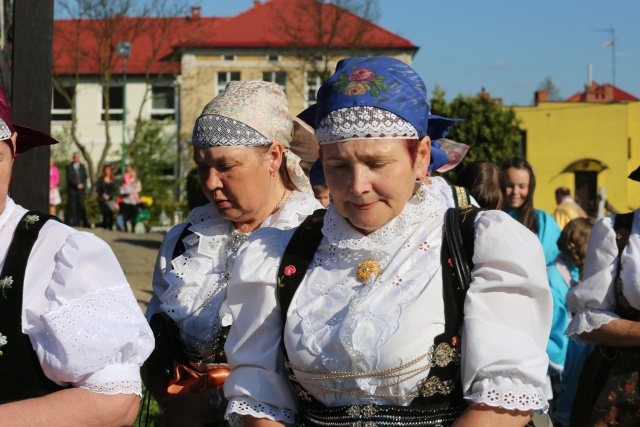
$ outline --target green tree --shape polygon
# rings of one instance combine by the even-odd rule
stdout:
[[[476,96],[468,96],[458,95],[452,102],[447,103],[444,97],[445,93],[437,86],[433,93],[430,103],[434,113],[451,117],[463,118],[464,122],[454,124],[446,137],[468,145],[472,147],[463,161],[463,164],[479,160],[488,160],[500,165],[507,159],[519,154],[519,148],[521,133],[514,110],[510,107],[506,107],[490,99]],[[455,169],[447,174],[448,178],[455,179],[456,174]]]
[[[176,136],[166,134],[163,123],[155,121],[143,121],[141,124],[139,138],[134,149],[130,154],[131,164],[137,166],[138,176],[142,184],[142,196],[148,196],[153,198],[154,204],[165,201],[173,200],[173,191],[177,181],[173,175],[173,169],[176,157]]]

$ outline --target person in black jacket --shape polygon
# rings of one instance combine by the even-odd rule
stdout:
[[[84,165],[80,163],[80,153],[76,151],[73,155],[73,162],[66,166],[66,171],[67,193],[68,194],[67,209],[65,216],[66,225],[75,226],[81,225],[87,227],[88,223],[86,216],[85,203],[85,194],[87,182],[87,173]]]
[[[113,230],[113,219],[115,208],[115,199],[118,192],[118,185],[114,178],[113,169],[111,165],[107,164],[103,166],[103,170],[101,178],[97,181],[96,186],[98,202],[103,219],[102,224],[103,228],[107,230]]]

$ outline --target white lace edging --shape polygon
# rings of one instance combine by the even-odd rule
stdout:
[[[479,390],[465,397],[466,400],[476,403],[482,403],[494,407],[501,407],[505,409],[522,411],[539,410],[546,412],[549,406],[543,390],[532,385],[523,383],[519,378],[510,378],[498,376],[491,379],[484,379],[480,382],[473,385],[472,389]]]
[[[607,311],[590,308],[585,308],[578,311],[573,317],[565,333],[566,336],[568,336],[577,342],[583,343],[584,341],[579,338],[579,334],[586,332],[590,332],[603,326],[620,317],[614,313]]]
[[[229,420],[233,418],[233,414],[248,415],[258,418],[266,418],[273,421],[281,421],[287,424],[295,424],[295,413],[290,410],[277,408],[255,400],[248,397],[241,398],[233,398],[229,403],[225,415],[225,419]]]
[[[366,138],[385,139],[419,139],[418,133],[414,126],[392,112],[371,106],[357,106],[335,110],[321,120],[316,130],[316,137],[320,145]],[[366,85],[366,83],[356,83],[354,84]]]
[[[103,369],[91,375],[83,382],[77,386],[92,392],[110,395],[121,394],[135,394],[141,397],[142,395],[141,389],[140,368],[137,364],[115,364],[107,366]]]

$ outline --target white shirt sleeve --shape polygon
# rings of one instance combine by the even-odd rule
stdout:
[[[23,311],[23,331],[29,335],[45,375],[57,384],[85,388],[91,391],[105,394],[132,393],[141,395],[140,367],[153,349],[154,341],[152,333],[119,265],[115,256],[107,244],[91,234],[69,230],[66,226],[51,221],[43,227],[29,259],[25,280]]]
[[[464,304],[464,319],[462,335],[462,376],[465,398],[470,401],[510,409],[524,410],[539,409],[545,410],[548,406],[543,390],[548,366],[548,358],[545,350],[550,331],[553,305],[546,272],[543,250],[537,237],[502,211],[489,211],[480,214],[476,222],[476,232],[472,279]]]
[[[574,314],[565,334],[580,342],[578,335],[584,332],[590,332],[620,317],[614,313],[616,299],[614,281],[618,262],[617,257],[618,250],[615,239],[615,232],[613,228],[613,216],[601,218],[591,231],[583,272],[583,281],[571,289],[567,295],[567,305]]]
[[[225,382],[224,389],[225,395],[230,402],[227,411],[228,415],[233,413],[293,423],[297,405],[284,368],[284,360],[280,348],[282,332],[281,313],[277,297],[276,280],[279,264],[285,248],[284,236],[290,236],[293,232],[267,228],[254,231],[248,242],[239,250],[227,293],[227,301],[233,317],[233,323],[225,345],[225,351],[232,372]]]

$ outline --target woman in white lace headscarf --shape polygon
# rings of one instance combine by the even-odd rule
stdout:
[[[245,425],[279,425],[297,423],[304,426],[409,425],[523,426],[535,410],[546,411],[548,406],[543,390],[548,362],[545,348],[549,334],[552,306],[542,249],[536,236],[501,211],[480,212],[475,222],[474,264],[470,286],[462,300],[451,297],[454,287],[451,258],[443,257],[443,222],[447,206],[438,189],[421,181],[426,163],[436,170],[448,161],[445,153],[430,142],[446,133],[453,120],[429,114],[425,84],[409,66],[393,58],[365,57],[340,60],[336,72],[321,87],[313,116],[325,177],[333,198],[323,218],[315,215],[297,229],[309,234],[298,240],[298,230],[259,229],[238,253],[228,292],[228,303],[234,320],[225,348],[232,371],[224,386],[229,422],[242,416]],[[284,248],[291,245],[299,249],[292,254],[303,254],[315,237],[320,242],[307,267]],[[302,280],[294,293],[296,277]],[[452,316],[455,306],[461,315]]]
[[[30,211],[15,203],[9,195],[13,164],[18,156],[32,147],[58,143],[53,138],[40,132],[14,124],[5,92],[0,86],[0,379],[0,424],[7,426],[91,426],[131,425],[135,420],[141,396],[140,367],[153,349],[153,335],[114,254],[106,243],[90,233],[80,232],[59,222],[55,217],[35,211]]]
[[[153,279],[154,294],[147,311],[147,319],[160,312],[167,314],[178,327],[182,362],[198,373],[219,377],[228,371],[223,347],[228,327],[232,319],[226,304],[226,294],[234,258],[238,249],[254,230],[264,227],[287,229],[295,227],[315,210],[322,207],[313,197],[308,181],[299,165],[299,158],[289,150],[293,126],[285,95],[277,84],[259,81],[234,81],[206,106],[195,124],[192,141],[202,189],[210,204],[193,209],[184,223],[175,227],[168,233],[161,246]],[[216,422],[215,413],[219,404],[218,391],[189,378],[179,380],[160,375],[146,383],[163,408],[165,421],[182,425],[203,425]]]

